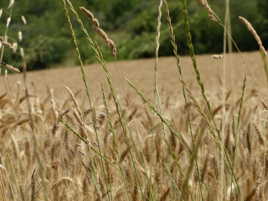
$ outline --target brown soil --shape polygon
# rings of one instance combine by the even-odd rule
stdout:
[[[135,83],[138,88],[143,90],[148,96],[152,94],[153,90],[153,79],[154,59],[142,59],[144,60],[124,61],[109,63],[108,66],[112,76],[113,82],[118,94],[122,95],[132,91],[125,79],[126,78]],[[240,90],[244,76],[247,75],[247,85],[249,89],[257,89],[260,91],[265,88],[266,80],[261,59],[258,53],[254,52],[255,53],[245,53],[228,55],[226,60],[227,64],[227,82],[228,86],[235,90]],[[59,68],[50,70],[30,72],[28,74],[28,79],[30,83],[34,83],[35,89],[40,96],[46,94],[47,87],[53,88],[55,92],[55,96],[59,98],[65,95],[67,93],[63,86],[68,86],[75,91],[80,89],[84,90],[84,86],[81,77],[80,69],[77,67],[72,68]],[[219,91],[220,84],[220,80],[223,76],[223,59],[216,60],[211,57],[211,55],[204,55],[200,56],[197,56],[197,62],[201,73],[201,77],[205,84],[205,88],[209,91]],[[166,93],[180,93],[179,81],[178,76],[178,71],[176,65],[176,60],[172,57],[164,57],[159,60],[159,86]],[[86,74],[91,93],[98,96],[100,92],[100,88],[101,84],[105,83],[105,76],[99,65],[90,65],[86,67]],[[183,69],[184,80],[192,85],[193,90],[197,89],[195,75],[193,71],[191,59],[188,57],[181,57],[181,65]],[[8,75],[9,91],[16,91],[16,82],[22,82],[22,75],[17,74],[9,76]],[[2,80],[2,84],[0,88],[1,94],[6,91]]]

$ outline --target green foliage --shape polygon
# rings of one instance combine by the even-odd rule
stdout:
[[[47,68],[51,64],[60,62],[68,55],[76,56],[70,53],[74,52],[70,32],[66,22],[61,1],[41,0],[36,0],[34,4],[32,0],[15,1],[14,9],[7,9],[8,1],[0,1],[0,8],[5,9],[2,18],[0,18],[0,36],[4,35],[6,19],[12,14],[12,22],[8,34],[12,40],[16,41],[18,31],[23,31],[23,40],[20,44],[25,50],[29,69]],[[154,54],[155,43],[156,25],[158,10],[158,1],[148,0],[144,1],[140,0],[90,0],[71,0],[76,8],[82,5],[90,9],[96,16],[99,20],[103,29],[109,33],[116,43],[119,51],[118,59],[131,59],[145,57],[152,57]],[[268,46],[268,32],[266,28],[268,24],[268,5],[267,1],[259,0],[254,1],[250,0],[237,0],[231,2],[231,13],[232,29],[234,37],[240,48],[245,51],[257,49],[257,45],[243,25],[241,25],[237,18],[240,15],[246,17],[254,26],[263,40],[266,47]],[[209,21],[206,11],[194,0],[189,0],[189,10],[193,41],[197,53],[222,52],[223,28],[213,22]],[[170,13],[175,32],[180,54],[187,54],[186,42],[183,31],[183,18],[181,1],[173,0],[169,0]],[[165,18],[166,14],[163,9],[163,17],[162,22],[160,56],[172,55],[167,23]],[[93,54],[88,46],[84,35],[79,32],[79,26],[73,17],[73,23],[74,27],[77,32],[83,59],[86,63],[96,62]],[[96,38],[101,47],[104,52],[104,56],[109,60],[113,60],[111,53],[102,39],[97,36],[88,20],[83,16],[91,35]],[[209,0],[209,2],[213,8],[222,19],[224,18],[224,1]],[[14,63],[19,63],[20,57],[9,51],[6,51],[4,59]],[[22,15],[26,17],[28,24],[24,26],[21,20]]]
[[[61,37],[54,38],[43,35],[40,35],[31,40],[29,44],[29,48],[27,48],[26,56],[26,60],[29,67],[34,67],[40,69],[47,67],[48,64],[51,64],[61,62],[65,55],[66,55],[66,51],[69,47],[70,49],[69,41],[65,38],[59,38]]]
[[[268,1],[261,0],[257,0],[257,4],[258,12],[260,12],[259,25],[260,34],[266,47],[268,47],[268,33],[267,29],[268,25]]]

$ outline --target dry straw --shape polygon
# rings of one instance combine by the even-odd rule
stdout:
[[[258,44],[258,45],[260,49],[260,53],[264,63],[264,69],[266,74],[267,82],[268,80],[268,60],[267,53],[264,47],[260,37],[250,22],[245,18],[241,16],[239,16],[239,20],[246,26],[249,31],[253,36]]]
[[[99,22],[97,18],[95,17],[93,13],[84,7],[80,7],[80,10],[89,18],[91,22],[94,26],[95,30],[100,37],[104,40],[107,45],[112,51],[113,56],[116,57],[117,55],[117,50],[116,46],[114,42],[101,27]]]

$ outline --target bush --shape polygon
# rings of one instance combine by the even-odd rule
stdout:
[[[28,69],[32,70],[33,69],[41,69],[46,68],[51,64],[61,62],[70,47],[70,42],[65,38],[52,38],[47,36],[41,35],[39,35],[39,36],[30,41],[29,46],[26,50],[26,59],[28,67]]]

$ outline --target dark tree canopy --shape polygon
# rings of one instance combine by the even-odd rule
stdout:
[[[23,32],[23,41],[19,43],[25,49],[28,65],[32,68],[45,68],[52,64],[61,62],[67,58],[75,58],[71,36],[67,22],[65,18],[63,6],[61,0],[25,0],[21,1],[15,1],[15,5],[13,9],[7,9],[9,1],[0,1],[0,9],[3,8],[3,14],[0,20],[0,36],[5,34],[5,26],[8,16],[12,15],[12,20],[8,34],[10,38],[16,40],[19,31]],[[72,0],[75,7],[84,6],[90,9],[100,21],[101,25],[111,36],[117,44],[119,51],[119,59],[131,59],[145,57],[152,57],[154,54],[158,1],[152,0],[77,0]],[[250,51],[258,48],[256,43],[245,27],[238,20],[239,15],[246,17],[254,26],[262,38],[266,47],[268,47],[268,1],[260,0],[236,0],[231,2],[231,17],[233,36],[242,51]],[[192,35],[197,54],[208,53],[222,52],[223,29],[215,23],[210,21],[205,10],[198,4],[196,0],[188,0]],[[170,12],[174,27],[180,54],[187,54],[183,21],[182,1],[174,0],[169,0]],[[85,37],[82,33],[77,22],[72,18],[78,38],[83,60],[88,63],[95,62],[92,52],[87,45]],[[172,55],[167,23],[165,16],[167,16],[163,9],[160,56]],[[210,0],[209,2],[213,8],[222,19],[224,19],[224,1]],[[11,53],[6,52],[4,59],[9,61],[16,62],[19,57]],[[102,44],[101,40],[95,35],[87,19],[83,18],[86,22],[86,24],[93,37]],[[104,44],[103,49],[105,57],[109,60],[113,59],[109,51]],[[22,25],[21,16],[25,16],[28,23],[27,25]]]

